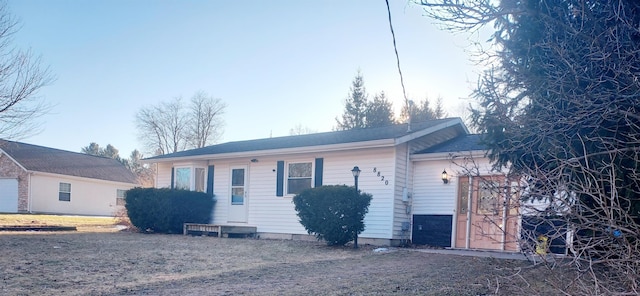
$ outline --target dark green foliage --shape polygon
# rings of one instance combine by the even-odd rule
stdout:
[[[330,185],[305,190],[293,198],[293,202],[301,223],[305,228],[309,234],[314,234],[317,239],[326,241],[328,245],[343,245],[354,239],[355,235],[364,231],[365,226],[363,221],[373,195],[367,193],[357,192],[354,187],[349,187],[345,185]]]
[[[364,84],[362,73],[358,71],[356,76],[353,81],[349,95],[345,103],[345,110],[341,121],[336,117],[337,125],[336,130],[345,130],[362,128],[366,127],[366,117],[368,97]]]
[[[388,126],[394,124],[395,122],[392,103],[388,100],[383,90],[382,92],[374,96],[374,100],[372,102],[368,102],[366,111],[365,124],[367,128]]]
[[[163,188],[159,189],[153,188],[134,188],[126,192],[126,206],[127,212],[132,224],[142,231],[148,232],[171,233],[181,233],[183,228],[183,223],[201,223],[206,224],[210,222],[213,206],[215,202],[213,198],[205,193],[185,190]]]

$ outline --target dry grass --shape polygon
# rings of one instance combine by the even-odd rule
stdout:
[[[79,232],[113,232],[119,230],[115,227],[118,221],[115,217],[98,217],[80,216],[32,214],[0,214],[0,226],[19,226],[23,225],[34,226],[75,226]]]
[[[549,284],[549,272],[543,267],[532,267],[527,262],[423,253],[415,250],[399,249],[378,253],[369,245],[357,250],[349,248],[332,248],[316,242],[220,238],[173,235],[152,235],[126,232],[98,233],[85,232],[43,233],[5,233],[0,234],[0,246],[4,255],[0,257],[1,275],[0,294],[5,295],[485,295],[497,293],[503,295],[547,295],[558,294]]]

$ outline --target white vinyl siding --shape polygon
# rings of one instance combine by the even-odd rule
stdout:
[[[118,189],[129,189],[135,187],[135,184],[131,184],[86,178],[36,172],[30,177],[31,211],[37,213],[44,213],[78,215],[113,216],[122,208],[116,205],[117,201],[115,197]],[[71,184],[71,196],[70,201],[63,202],[51,195],[56,192],[60,193],[60,183],[64,183]]]
[[[437,214],[448,215],[454,214],[456,206],[456,201],[458,186],[458,176],[463,176],[467,174],[464,166],[471,165],[462,163],[462,157],[457,161],[443,160],[416,161],[413,175],[414,181],[413,214],[419,215],[424,214],[439,215]],[[482,157],[474,159],[475,165],[479,165],[479,170],[483,175],[490,174],[490,165],[487,159]],[[446,169],[449,176],[449,184],[444,184],[441,178],[441,172]]]

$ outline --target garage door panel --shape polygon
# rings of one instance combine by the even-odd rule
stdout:
[[[7,213],[17,213],[18,209],[18,179],[0,179],[0,212]]]

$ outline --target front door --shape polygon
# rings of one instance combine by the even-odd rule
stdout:
[[[515,251],[518,247],[516,242],[517,208],[510,206],[515,203],[509,198],[511,186],[505,182],[505,178],[501,176],[482,176],[473,178],[471,183],[469,177],[461,177],[459,182],[458,199],[458,213],[456,233],[456,247],[461,248],[505,250]]]
[[[228,222],[237,222],[246,223],[247,221],[247,166],[237,166],[230,169],[230,189],[228,218]]]

